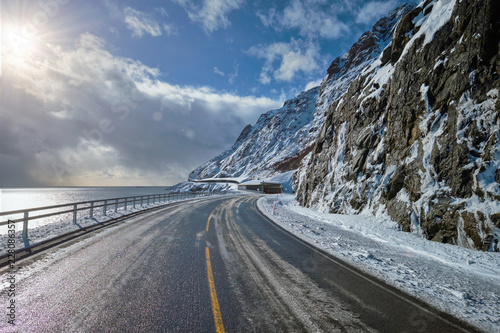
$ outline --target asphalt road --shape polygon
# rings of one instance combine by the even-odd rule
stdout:
[[[0,323],[0,331],[37,332],[219,332],[374,332],[466,332],[473,331],[456,319],[441,313],[385,284],[370,277],[301,241],[263,217],[254,205],[258,196],[231,196],[191,201],[154,212],[49,250],[18,263],[20,269],[15,275],[15,297],[8,297],[8,272],[2,271],[1,307],[5,313]],[[8,324],[7,307],[11,299],[15,299],[15,326]]]

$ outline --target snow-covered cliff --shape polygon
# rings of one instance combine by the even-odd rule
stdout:
[[[498,251],[500,238],[500,122],[499,118],[500,24],[496,14],[500,12],[500,2],[493,0],[425,0],[416,6],[405,4],[377,22],[371,31],[364,33],[348,52],[332,62],[320,87],[303,93],[288,102],[280,109],[270,111],[262,116],[255,125],[246,127],[232,148],[192,172],[191,179],[218,177],[267,177],[300,168],[294,175],[298,201],[303,205],[327,212],[389,216],[405,231],[410,231],[434,241],[455,244],[470,248]]]
[[[486,250],[497,250],[500,237],[500,103],[498,98],[500,86],[499,23],[496,13],[500,13],[499,2],[486,0],[477,1],[427,0],[422,2],[398,23],[391,42],[377,59],[364,69],[351,84],[344,95],[332,99],[322,128],[313,152],[306,160],[296,178],[299,187],[297,198],[301,204],[324,211],[340,213],[361,213],[388,214],[404,231],[411,231],[432,240]]]
[[[326,115],[330,103],[346,92],[349,86],[365,67],[374,62],[391,39],[392,32],[396,23],[407,13],[412,9],[414,5],[405,4],[398,8],[376,23],[371,31],[365,32],[346,54],[335,59],[330,66],[321,86],[302,93],[290,100],[285,102],[282,108],[270,111],[262,115],[254,126],[249,125],[244,129],[235,143],[231,148],[199,167],[190,174],[190,179],[235,177],[248,178],[265,178],[297,169],[304,156],[310,152],[314,145]]]

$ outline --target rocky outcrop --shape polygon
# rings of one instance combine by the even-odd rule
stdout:
[[[239,137],[231,148],[198,168],[190,174],[189,179],[218,178],[235,177],[246,178],[257,177],[262,178],[297,169],[302,158],[313,146],[311,123],[316,112],[315,107],[319,92],[319,86],[300,94],[296,97],[285,102],[282,108],[270,111],[260,116],[258,120],[254,126],[249,125],[244,128]]]
[[[328,107],[323,125],[311,155],[306,158],[297,177],[298,200],[303,205],[337,213],[365,213],[388,214],[397,222],[402,230],[415,232],[431,240],[485,250],[498,250],[500,199],[500,102],[498,96],[500,88],[499,20],[500,2],[491,0],[434,1],[426,0],[408,12],[394,29],[392,41],[375,61],[363,69],[343,95],[327,101]],[[328,70],[327,78],[336,73],[339,65],[337,59]]]
[[[390,41],[394,27],[401,18],[414,8],[414,5],[406,4],[401,6],[377,22],[371,31],[365,32],[347,53],[334,60],[321,86],[300,94],[295,98],[285,102],[282,108],[277,110],[272,110],[262,115],[253,127],[248,125],[231,148],[193,171],[190,175],[190,179],[237,177],[256,177],[263,178],[297,169],[305,156],[312,150],[325,119],[328,107],[332,101],[337,99],[346,92],[349,86],[361,72],[365,68],[374,62]]]

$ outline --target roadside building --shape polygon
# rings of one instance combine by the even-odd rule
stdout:
[[[280,183],[276,183],[260,181],[250,181],[242,183],[241,182],[238,186],[239,191],[240,190],[244,190],[259,191],[259,192],[268,194],[281,193],[282,191],[282,186]]]

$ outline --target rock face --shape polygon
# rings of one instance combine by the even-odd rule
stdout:
[[[500,56],[499,52],[500,34],[500,2],[493,0],[426,0],[404,15],[393,31],[391,43],[387,45],[378,58],[362,69],[345,93],[321,100],[325,91],[331,91],[332,76],[338,75],[342,60],[336,59],[332,64],[324,81],[318,104],[327,104],[324,122],[312,152],[303,162],[300,172],[296,174],[297,198],[302,205],[336,213],[364,213],[387,214],[399,223],[401,230],[416,232],[431,240],[485,250],[498,250],[500,235],[500,112],[499,89]],[[349,58],[353,65],[359,62],[355,55]]]
[[[398,8],[388,15],[377,22],[371,31],[365,32],[346,54],[334,60],[328,70],[328,74],[324,79],[321,86],[302,93],[295,98],[285,102],[281,109],[272,110],[262,115],[254,126],[249,125],[244,129],[235,143],[231,148],[199,167],[190,174],[190,179],[237,177],[256,177],[263,178],[287,172],[298,168],[303,158],[312,150],[326,116],[328,107],[332,101],[337,99],[346,92],[349,86],[361,72],[365,68],[376,60],[382,51],[390,41],[395,24],[415,6],[406,4]]]

